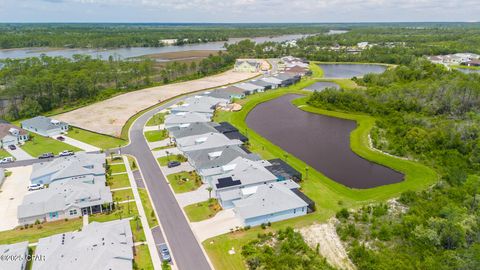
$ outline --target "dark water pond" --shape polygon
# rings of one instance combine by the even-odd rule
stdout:
[[[387,68],[386,66],[373,64],[318,64],[322,69],[324,73],[324,78],[345,78],[360,77],[365,75],[369,73],[377,73],[375,74],[383,73]]]
[[[259,134],[278,146],[302,160],[331,179],[348,187],[364,189],[403,181],[403,174],[383,166],[367,161],[356,154],[351,150],[349,137],[351,132],[356,128],[356,122],[302,111],[291,104],[291,101],[300,96],[291,94],[257,105],[248,115],[246,121],[247,125]]]
[[[339,89],[340,87],[339,85],[333,82],[317,82],[303,89],[305,90],[312,91],[316,91],[320,92],[327,88],[334,88]]]
[[[457,70],[463,73],[468,74],[480,73],[480,70],[476,69],[459,68],[458,68]]]

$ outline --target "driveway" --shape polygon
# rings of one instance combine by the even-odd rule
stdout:
[[[164,124],[159,124],[161,125],[151,126],[145,126],[144,128],[144,132],[148,131],[152,131],[161,130],[165,129],[165,128]]]
[[[204,184],[197,189],[197,190],[189,192],[177,194],[176,195],[177,200],[179,204],[182,208],[188,205],[190,205],[196,203],[207,201],[209,198],[209,193],[207,190],[208,184]]]
[[[168,166],[162,166],[161,169],[165,176],[172,174],[184,171],[189,172],[195,170],[188,162],[183,162],[185,163],[182,163],[178,166],[171,168],[166,167]]]
[[[92,145],[85,143],[69,137],[67,136],[63,136],[65,140],[63,142],[72,146],[82,149],[87,152],[91,152],[100,151],[101,149]],[[57,137],[51,137],[55,139]]]
[[[26,152],[20,147],[17,146],[15,150],[11,150],[8,148],[4,149],[13,156],[17,161],[33,159],[35,158],[33,157]]]
[[[167,151],[170,154],[176,155],[178,154],[182,154],[182,152],[176,147],[172,147],[172,148],[157,150],[159,151],[152,151],[155,158],[164,157],[162,156],[167,156]]]
[[[244,226],[241,220],[237,218],[235,214],[232,209],[227,209],[219,212],[212,218],[203,221],[191,223],[191,226],[198,240],[202,242],[207,239],[230,232],[232,228],[233,229]]]
[[[2,216],[0,219],[0,231],[10,230],[15,228],[18,224],[17,215],[17,208],[22,202],[24,197],[28,192],[27,188],[30,183],[30,175],[32,171],[32,166],[27,166],[23,167],[14,167],[7,170],[12,171],[12,175],[6,178],[4,182],[0,188],[0,212]]]
[[[167,146],[171,143],[171,139],[169,138],[159,141],[153,142],[149,142],[149,144],[148,142],[150,149],[155,149],[155,148]]]

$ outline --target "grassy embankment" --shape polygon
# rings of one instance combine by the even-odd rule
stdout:
[[[128,141],[115,137],[90,131],[76,127],[72,127],[67,136],[74,139],[92,145],[101,149],[108,149],[126,145]]]
[[[289,226],[296,227],[306,226],[315,222],[322,222],[333,216],[335,212],[344,207],[351,208],[374,202],[383,201],[396,196],[407,190],[418,190],[426,188],[437,180],[437,174],[431,169],[419,163],[389,156],[382,154],[369,148],[368,143],[368,135],[375,122],[375,118],[367,115],[353,114],[323,110],[306,105],[305,98],[294,100],[294,104],[298,106],[303,110],[356,121],[358,126],[350,135],[351,148],[356,153],[369,160],[389,167],[405,174],[405,180],[399,183],[368,189],[352,189],[335,182],[306,164],[301,160],[283,150],[258,134],[246,125],[245,120],[249,112],[260,103],[276,98],[288,93],[306,94],[301,89],[319,80],[321,73],[316,65],[311,65],[315,75],[311,78],[306,78],[296,85],[290,87],[253,95],[242,101],[243,109],[239,112],[222,112],[217,115],[216,121],[228,121],[238,128],[243,132],[247,130],[251,146],[250,150],[261,155],[264,159],[283,158],[287,155],[289,164],[299,171],[305,174],[305,168],[309,167],[308,179],[304,179],[301,186],[304,193],[316,202],[317,211],[313,213],[302,217],[274,223],[266,230],[256,227],[249,230],[226,234],[206,240],[203,244],[215,267],[219,269],[246,269],[240,252],[243,245],[256,238],[257,234],[267,231],[272,231]],[[354,85],[346,80],[328,80],[344,85]],[[237,252],[230,256],[228,252],[233,246]]]

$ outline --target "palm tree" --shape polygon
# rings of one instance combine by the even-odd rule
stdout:
[[[133,219],[136,223],[136,230],[139,231],[140,229],[140,222],[139,224],[140,220],[140,216],[139,215],[135,215]]]
[[[207,186],[207,190],[209,193],[209,199],[211,199],[211,193],[213,189],[213,188],[209,186],[208,188]]]

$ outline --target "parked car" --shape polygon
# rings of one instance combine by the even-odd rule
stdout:
[[[64,141],[66,139],[62,136],[58,136],[56,139],[60,141]]]
[[[11,150],[16,150],[16,146],[14,145],[10,145],[7,147]]]
[[[168,246],[164,243],[163,243],[159,245],[162,259],[162,261],[165,261],[170,262],[171,260],[170,252],[169,251]]]
[[[1,159],[0,160],[0,164],[2,164],[14,162],[14,158],[12,157],[5,157]]]
[[[29,191],[39,190],[44,188],[46,187],[42,184],[32,184],[28,186],[28,191]]]
[[[61,157],[74,155],[74,152],[67,150],[65,150],[61,152],[57,155],[59,155]]]
[[[44,153],[37,158],[42,159],[53,158],[54,156],[54,154],[50,152],[51,153]]]
[[[181,163],[178,161],[170,161],[169,163],[168,161],[167,167],[170,168],[176,167],[180,165]]]

